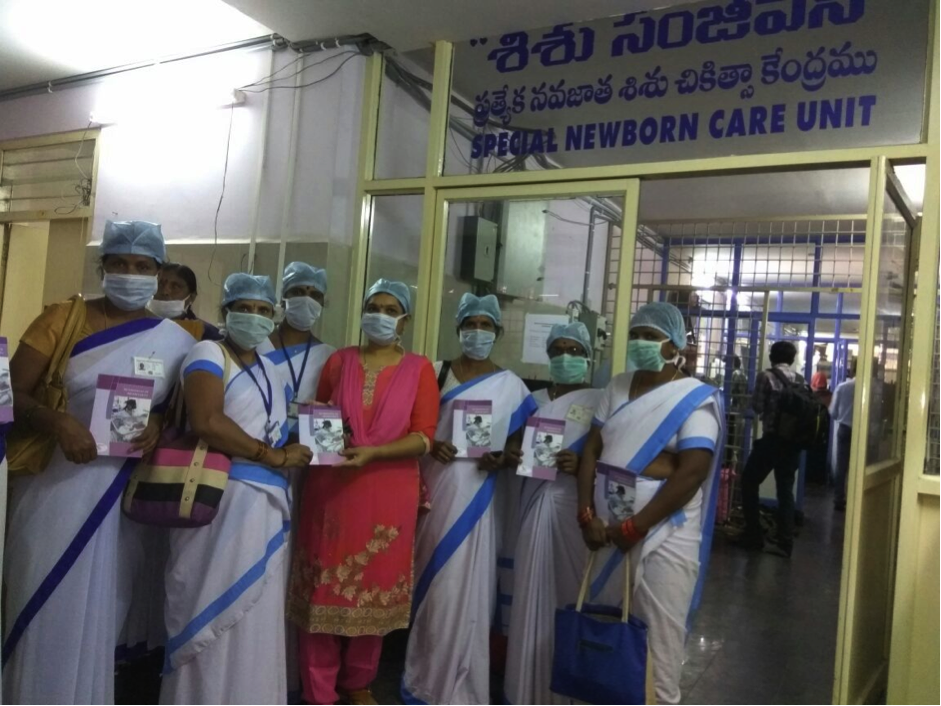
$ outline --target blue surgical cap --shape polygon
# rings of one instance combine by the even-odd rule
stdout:
[[[578,322],[573,322],[566,324],[557,324],[552,327],[546,343],[547,350],[555,340],[562,338],[569,339],[580,343],[585,350],[588,357],[592,357],[592,338],[585,324]]]
[[[253,300],[266,301],[274,306],[276,302],[274,288],[269,277],[244,273],[233,273],[227,277],[224,284],[222,305],[226,306],[238,300]]]
[[[459,325],[469,317],[476,316],[488,316],[497,326],[501,325],[502,320],[502,316],[498,300],[493,294],[482,297],[478,297],[472,293],[468,292],[463,295],[459,304],[456,319]]]
[[[312,286],[325,295],[327,291],[327,280],[326,271],[321,268],[317,268],[303,262],[296,261],[287,265],[283,273],[282,286],[282,291],[286,292],[293,287],[298,286]]]
[[[137,255],[153,257],[159,265],[167,261],[165,244],[160,225],[143,221],[106,221],[102,242],[99,247],[99,254],[103,257],[107,255]]]
[[[630,330],[640,327],[646,327],[654,329],[664,334],[681,350],[685,349],[687,345],[687,335],[686,326],[683,316],[677,307],[671,304],[663,302],[653,302],[640,307],[630,320]]]
[[[402,306],[405,313],[407,314],[411,313],[411,297],[409,287],[403,282],[384,279],[380,277],[368,290],[364,299],[364,307],[370,298],[379,293],[383,293],[388,294],[396,298]]]

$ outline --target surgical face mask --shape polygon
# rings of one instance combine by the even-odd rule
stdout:
[[[186,300],[173,300],[165,301],[153,299],[147,306],[150,311],[161,318],[170,319],[176,319],[182,317],[186,310],[187,306]]]
[[[229,312],[226,317],[226,333],[238,347],[244,350],[253,350],[265,340],[273,332],[275,324],[271,319],[261,315],[238,312]]]
[[[643,371],[660,372],[668,362],[662,355],[662,341],[650,341],[637,339],[628,341],[628,370],[633,371]]]
[[[550,359],[550,363],[549,367],[550,377],[554,382],[561,384],[577,384],[584,381],[588,370],[588,359],[581,356],[575,356],[568,354],[563,354]]]
[[[285,300],[285,317],[289,325],[293,328],[302,331],[310,331],[320,318],[323,309],[322,305],[311,297],[303,296],[298,297],[292,297]]]
[[[156,276],[115,274],[105,273],[102,282],[102,288],[108,300],[115,306],[124,311],[134,311],[144,309],[157,291],[158,283]]]
[[[463,353],[470,359],[481,361],[489,357],[496,339],[496,332],[479,329],[460,331],[460,342]]]
[[[361,324],[361,329],[369,340],[379,345],[388,345],[397,341],[399,337],[397,332],[398,322],[405,316],[395,317],[380,313],[366,313],[362,315]]]

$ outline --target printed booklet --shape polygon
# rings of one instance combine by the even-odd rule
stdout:
[[[599,462],[596,467],[597,482],[604,483],[604,492],[611,521],[622,522],[634,515],[634,506],[636,494],[636,474],[626,469]]]
[[[342,462],[344,458],[341,454],[345,446],[341,408],[336,407],[309,405],[299,405],[298,410],[298,417],[299,439],[300,443],[309,447],[314,454],[310,465],[331,465]]]
[[[518,475],[551,481],[556,480],[557,470],[556,461],[558,453],[562,450],[562,445],[565,429],[565,420],[531,417],[527,422],[524,433],[523,442],[523,459],[517,471]]]
[[[491,451],[492,414],[492,401],[460,400],[454,403],[453,432],[453,444],[457,449],[457,457],[464,458],[480,458]]]
[[[142,451],[132,451],[133,442],[146,428],[150,415],[154,390],[154,380],[136,377],[126,377],[100,374],[98,378],[90,428],[92,434],[96,441],[98,454],[105,456],[130,457],[140,458]]]

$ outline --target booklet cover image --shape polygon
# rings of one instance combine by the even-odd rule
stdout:
[[[561,451],[565,428],[565,420],[559,420],[533,417],[529,419],[524,432],[523,445],[523,460],[518,469],[518,475],[548,480],[555,480],[557,473],[557,455]]]
[[[154,381],[150,379],[104,375],[99,374],[91,424],[91,432],[96,441],[98,453],[106,456],[141,457],[141,452],[132,450],[133,442],[146,428],[151,411]]]
[[[610,514],[610,519],[620,523],[634,515],[634,506],[636,495],[636,474],[624,468],[617,467],[602,463],[597,464],[597,473],[599,480],[603,482],[607,507]]]
[[[458,450],[457,456],[467,458],[480,458],[491,451],[492,417],[492,401],[457,401],[454,408],[454,433],[453,444]]]
[[[313,453],[311,465],[328,465],[341,462],[344,458],[341,454],[345,445],[341,410],[336,407],[301,405],[299,409],[299,420],[300,442],[310,448]]]

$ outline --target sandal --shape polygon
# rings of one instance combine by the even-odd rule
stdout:
[[[369,688],[366,688],[343,693],[341,696],[345,702],[354,706],[359,706],[374,705],[378,704]]]

